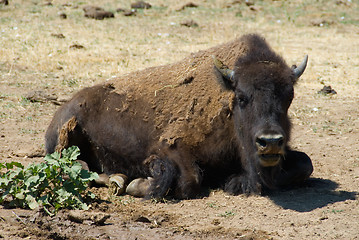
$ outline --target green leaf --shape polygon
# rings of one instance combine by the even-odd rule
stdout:
[[[44,161],[50,166],[54,166],[59,167],[59,164],[60,154],[56,152],[54,152],[54,153],[46,155],[44,158]]]
[[[80,154],[80,151],[78,147],[76,146],[72,146],[67,149],[65,149],[62,151],[63,157],[64,158],[68,159],[72,161],[77,160],[77,158]]]
[[[31,209],[35,209],[35,208],[39,207],[39,204],[33,196],[29,195],[27,195],[25,201],[26,199],[26,202],[29,208]]]
[[[21,163],[17,162],[9,162],[11,163],[6,163],[6,168],[9,169],[13,169],[14,165],[15,166],[19,168],[23,169],[24,167]]]
[[[68,180],[64,182],[63,185],[63,189],[67,191],[68,192],[72,192],[70,193],[76,194],[76,189],[75,191],[76,186],[77,186],[79,185],[70,180]]]
[[[78,178],[79,175],[82,169],[82,168],[81,164],[77,163],[79,164],[74,164],[70,169],[69,167],[69,171],[68,174],[71,179],[75,179]]]
[[[25,180],[24,182],[25,186],[29,187],[27,188],[35,186],[38,184],[39,176],[37,175],[33,176],[31,176],[26,179]]]
[[[88,170],[82,169],[80,175],[81,179],[88,180],[86,181],[91,181],[95,180],[99,178],[99,175],[95,172],[89,172]]]
[[[5,168],[5,164],[1,163],[0,164],[0,170],[3,168]],[[1,173],[0,172],[0,174],[1,174]]]
[[[24,200],[26,198],[25,195],[24,191],[22,191],[20,192],[16,194],[15,193],[15,198],[20,200]]]
[[[0,178],[0,185],[1,187],[5,187],[12,181],[10,179],[3,177],[5,178]]]
[[[38,198],[38,202],[45,206],[50,205],[49,199],[49,195],[47,194],[45,195],[41,196],[43,197]]]
[[[54,162],[52,161],[58,162],[61,158],[61,154],[57,152],[55,152],[51,154],[47,154],[44,158],[44,161],[47,162]]]

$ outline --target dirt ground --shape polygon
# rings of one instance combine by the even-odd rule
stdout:
[[[124,16],[122,12],[115,12],[118,7],[130,9],[129,1],[74,1],[10,0],[8,5],[0,4],[0,162],[20,161],[25,164],[43,160],[44,134],[53,114],[63,99],[68,99],[72,94],[80,89],[135,70],[178,61],[192,52],[208,48],[231,40],[246,33],[257,32],[264,36],[273,48],[285,58],[289,64],[298,64],[306,53],[309,57],[308,68],[295,88],[295,98],[289,112],[293,123],[293,134],[290,145],[295,149],[306,152],[313,160],[314,170],[313,175],[305,185],[298,188],[271,192],[262,196],[231,196],[218,189],[211,189],[204,198],[178,201],[170,199],[162,202],[146,201],[128,196],[109,197],[106,189],[92,189],[102,199],[93,203],[90,210],[81,212],[64,210],[54,217],[47,216],[40,211],[0,208],[0,239],[215,239],[359,239],[359,40],[359,3],[355,1],[269,1],[192,1],[199,6],[181,9],[185,1],[151,1],[152,8],[138,11],[133,16]],[[88,4],[97,5],[115,13],[115,17],[102,20],[85,18],[82,7]],[[324,85],[333,87],[337,94],[318,93]],[[181,24],[192,19],[197,25]],[[41,91],[43,95],[30,92]],[[103,225],[98,219],[105,220]]]

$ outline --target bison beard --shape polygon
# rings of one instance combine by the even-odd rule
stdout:
[[[246,35],[231,42],[194,54],[174,64],[150,68],[132,73],[93,87],[84,89],[78,93],[68,102],[58,109],[46,133],[46,152],[51,153],[76,144],[81,150],[80,158],[86,162],[91,170],[108,175],[119,173],[127,175],[130,180],[141,178],[146,183],[141,186],[148,186],[142,194],[145,198],[160,198],[169,194],[177,198],[192,198],[199,194],[201,186],[206,185],[215,186],[222,185],[227,192],[234,194],[247,193],[260,193],[263,186],[270,189],[301,183],[309,177],[313,170],[311,160],[305,153],[293,151],[288,146],[291,127],[287,112],[293,98],[293,86],[306,68],[307,58],[297,67],[289,68],[281,57],[274,53],[263,38],[256,35]]]

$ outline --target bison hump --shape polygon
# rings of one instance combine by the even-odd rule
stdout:
[[[243,44],[238,38],[237,40],[203,51],[193,54],[179,62],[173,64],[150,68],[140,71],[134,72],[118,78],[111,80],[115,92],[126,95],[129,108],[137,108],[127,112],[137,113],[135,117],[145,118],[145,116],[139,116],[152,112],[153,119],[151,119],[155,125],[159,140],[174,144],[177,139],[180,139],[187,144],[191,146],[195,146],[204,141],[207,135],[215,128],[214,122],[219,123],[215,119],[219,117],[231,122],[231,114],[234,92],[226,90],[222,87],[217,78],[221,77],[213,67],[212,55],[216,56],[224,62],[228,67],[233,67],[238,56],[242,55],[244,50]],[[147,105],[140,108],[140,103]]]

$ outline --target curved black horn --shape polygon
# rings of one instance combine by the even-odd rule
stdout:
[[[302,62],[297,68],[293,69],[294,76],[297,78],[299,78],[303,73],[306,68],[308,60],[308,55],[305,55],[304,60]]]
[[[219,72],[228,80],[233,81],[234,73],[234,71],[230,69],[225,65],[218,59],[214,56],[212,54],[213,62],[214,60],[214,65]]]

